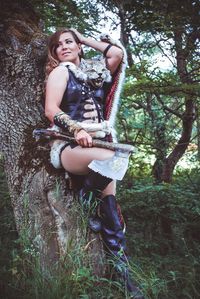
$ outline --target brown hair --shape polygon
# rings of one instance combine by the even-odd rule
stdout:
[[[60,35],[64,33],[69,32],[71,33],[76,43],[79,44],[80,42],[77,36],[72,30],[65,28],[57,31],[49,37],[48,44],[48,57],[46,67],[46,76],[50,75],[49,74],[60,62],[58,59],[56,52],[56,50],[58,46]],[[83,50],[81,49],[80,60],[83,56]]]

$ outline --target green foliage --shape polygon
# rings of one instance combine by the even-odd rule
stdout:
[[[15,231],[14,220],[10,201],[7,190],[5,177],[1,167],[0,172],[0,191],[2,196],[0,226],[1,224],[0,237],[0,244],[1,248],[0,253],[0,297],[6,299],[42,299],[46,298],[51,299],[91,299],[96,298],[120,299],[124,298],[121,285],[105,277],[99,278],[93,275],[91,262],[88,257],[87,249],[89,244],[86,244],[87,222],[85,216],[81,213],[80,206],[74,205],[73,212],[80,216],[77,220],[81,231],[79,240],[72,239],[67,242],[66,255],[48,269],[43,269],[38,250],[31,241],[29,228],[28,209],[28,198],[24,197],[24,206],[25,218],[23,226],[19,236]],[[55,191],[55,195],[59,193],[59,186],[57,183]]]
[[[106,1],[75,1],[69,0],[41,1],[35,0],[31,2],[37,9],[44,21],[46,32],[51,32],[57,27],[74,27],[87,34],[96,36],[101,15],[99,3],[106,9],[116,13],[121,21],[126,20],[126,25],[121,35],[127,33],[129,40],[128,48],[134,59],[134,64],[128,69],[119,116],[118,130],[120,140],[137,145],[139,153],[131,158],[129,171],[124,182],[118,187],[127,226],[127,232],[130,257],[130,265],[133,276],[142,287],[148,299],[199,299],[200,251],[199,241],[200,231],[200,208],[199,197],[200,175],[199,170],[185,171],[180,167],[177,172],[172,185],[166,184],[154,185],[151,175],[152,165],[151,156],[162,162],[173,149],[182,131],[182,118],[185,112],[185,103],[189,103],[199,95],[199,60],[198,53],[199,1],[182,0],[152,1],[144,0]],[[17,235],[9,196],[6,186],[5,177],[0,169],[0,227],[0,282],[1,296],[5,299],[45,299],[77,298],[88,299],[117,299],[124,298],[120,285],[105,278],[99,279],[93,276],[90,263],[87,258],[85,239],[86,223],[82,217],[83,238],[78,244],[71,241],[68,245],[67,255],[45,273],[41,268],[38,252],[29,239],[27,223],[28,217],[21,235]],[[182,60],[186,65],[185,70],[190,80],[185,82],[177,67],[177,55],[181,53]],[[197,129],[194,125],[191,138],[196,142]],[[167,68],[157,57],[161,57],[171,63]],[[174,38],[178,31],[181,35],[181,39]],[[95,54],[91,50],[86,56],[91,57]],[[193,163],[198,159],[193,156]],[[24,198],[25,207],[28,199]]]
[[[150,298],[181,298],[198,298],[200,295],[199,291],[200,287],[198,278],[200,274],[200,248],[199,244],[200,228],[200,204],[199,200],[200,192],[200,174],[199,169],[189,171],[182,171],[176,176],[173,185],[167,184],[153,185],[149,178],[137,179],[133,176],[127,176],[125,185],[119,186],[119,191],[128,231],[129,248],[132,256],[140,262],[140,266],[147,275],[145,282],[145,289]],[[153,275],[155,279],[155,285],[152,280],[147,280]],[[155,295],[155,291],[160,294]]]
[[[123,8],[125,12],[129,13],[129,21],[132,25],[131,28],[140,32],[147,32],[156,33],[164,30],[170,32],[175,26],[183,26],[190,25],[187,30],[191,30],[191,25],[195,27],[199,25],[199,17],[198,13],[199,9],[199,1],[197,0],[192,1],[188,0],[181,0],[183,1],[175,0],[158,1],[140,0],[135,0],[134,2],[131,0],[124,0],[123,3]],[[101,2],[106,4],[110,9],[114,6],[120,10],[121,2],[118,0],[113,0],[109,1],[103,0]]]
[[[88,17],[89,7],[87,8],[84,1],[66,0],[53,0],[49,1],[43,0],[42,1],[38,0],[33,0],[35,1],[31,1],[31,5],[33,5],[38,13],[39,13],[44,22],[46,33],[50,33],[57,28],[73,28],[71,27],[77,28],[80,32],[85,33],[97,32],[98,30],[94,24],[99,21],[99,11],[94,9],[91,10],[89,18]]]
[[[199,169],[188,171],[179,170],[172,185],[167,184],[153,185],[153,181],[149,175],[149,170],[144,166],[134,174],[130,172],[126,177],[124,182],[118,185],[118,196],[121,202],[122,211],[127,225],[127,237],[130,259],[130,270],[133,277],[142,288],[147,299],[167,299],[171,298],[182,299],[199,298],[200,252],[199,240],[200,232],[200,204],[199,200],[200,190],[200,174]],[[92,273],[92,268],[87,256],[86,231],[86,222],[83,216],[78,219],[82,232],[79,242],[72,240],[68,242],[67,254],[45,272],[41,267],[39,252],[29,240],[26,221],[24,223],[24,229],[19,237],[15,231],[14,222],[4,175],[1,168],[0,179],[0,191],[3,196],[1,201],[0,236],[1,244],[0,259],[1,297],[5,299],[41,299],[45,298],[52,299],[87,299],[108,299],[124,299],[121,285],[106,278],[97,278]],[[23,202],[26,207],[27,198]],[[58,193],[58,188],[54,191]]]
[[[127,0],[122,2],[117,0],[108,1],[104,0],[99,1],[119,17],[121,24],[121,37],[128,51],[129,67],[124,88],[122,100],[122,106],[119,116],[119,125],[118,129],[121,140],[127,142],[138,145],[141,151],[145,149],[147,155],[155,154],[156,159],[153,171],[155,178],[162,180],[162,174],[167,158],[170,153],[175,164],[185,151],[191,135],[194,142],[197,142],[197,134],[194,134],[196,124],[193,121],[191,115],[195,109],[192,106],[199,95],[199,61],[198,57],[199,39],[199,22],[198,17],[199,5],[199,1],[180,0],[154,1],[141,0],[135,1]],[[173,167],[171,164],[167,172],[173,171]],[[180,142],[180,147],[174,147]],[[190,130],[194,125],[194,131]],[[170,178],[164,179],[170,182]],[[174,150],[179,151],[177,155]]]
[[[8,294],[10,297],[8,298],[16,298],[18,291],[14,289],[14,284],[11,288],[10,282],[11,283],[13,273],[15,273],[15,268],[12,264],[13,260],[13,256],[14,256],[18,246],[13,241],[16,240],[17,236],[14,219],[7,187],[6,183],[6,179],[4,174],[2,170],[3,168],[3,162],[1,158],[0,163],[0,204],[0,294],[3,298],[7,299]]]

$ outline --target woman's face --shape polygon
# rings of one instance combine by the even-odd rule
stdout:
[[[61,34],[59,39],[58,46],[56,50],[57,58],[58,56],[59,61],[64,62],[71,62],[75,64],[75,65],[79,65],[80,61],[79,54],[81,50],[81,44],[77,44],[73,36],[70,32],[66,32]]]

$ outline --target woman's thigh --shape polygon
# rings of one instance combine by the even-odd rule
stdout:
[[[66,170],[74,174],[81,175],[87,174],[89,169],[88,168],[89,163],[93,160],[105,160],[110,158],[114,156],[114,151],[106,149],[93,147],[91,148],[85,148],[78,146],[74,148],[72,148],[69,146],[62,151],[61,156],[61,161],[62,165],[65,169]]]

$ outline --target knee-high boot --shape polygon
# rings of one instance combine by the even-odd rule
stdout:
[[[101,200],[100,207],[100,215],[102,223],[101,233],[102,237],[105,247],[106,252],[111,255],[114,261],[114,267],[116,271],[118,277],[122,280],[124,284],[131,296],[131,298],[144,299],[144,297],[139,289],[131,279],[129,274],[128,265],[128,258],[126,254],[126,246],[125,237],[123,229],[121,220],[120,218],[116,200],[114,195],[108,195]]]
[[[84,211],[88,214],[89,214],[89,227],[95,232],[99,232],[101,229],[101,222],[97,214],[97,209],[98,205],[100,202],[100,195],[101,191],[103,191],[112,180],[113,179],[111,179],[91,170],[90,170],[88,174],[85,177],[84,182],[83,180],[83,185],[79,192],[79,200],[82,206]]]

